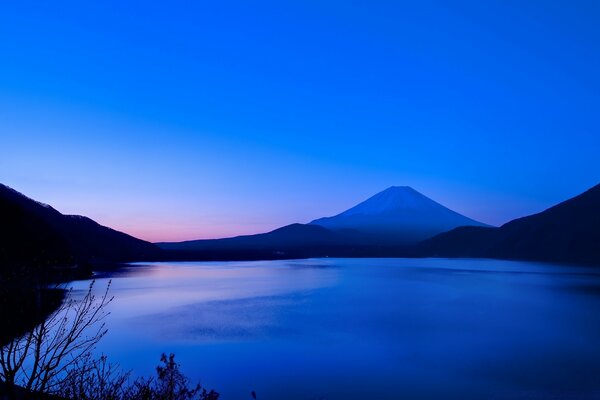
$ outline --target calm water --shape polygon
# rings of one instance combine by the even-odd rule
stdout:
[[[600,398],[600,270],[577,267],[486,260],[406,259],[316,259],[295,261],[135,264],[112,277],[114,301],[108,322],[109,332],[97,349],[136,374],[152,374],[162,352],[174,352],[185,373],[222,393],[223,399],[250,399],[250,391],[255,390],[259,399],[360,399],[479,398],[559,399]],[[76,294],[86,286],[87,282],[75,282]],[[108,278],[98,279],[98,289],[105,287]]]

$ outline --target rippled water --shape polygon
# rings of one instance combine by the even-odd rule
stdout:
[[[479,398],[559,399],[600,398],[600,269],[506,261],[426,259],[315,259],[290,261],[133,264],[120,273],[98,279],[98,290],[111,278],[114,298],[108,323],[109,332],[97,349],[136,374],[152,374],[162,352],[174,352],[186,374],[221,392],[224,400],[250,398],[250,391],[256,391],[259,399],[362,399]],[[88,282],[74,282],[76,296],[81,294]]]

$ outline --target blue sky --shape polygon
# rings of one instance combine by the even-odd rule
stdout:
[[[102,223],[149,240],[175,240],[252,233],[337,213],[390,185],[408,185],[465,215],[494,224],[541,210],[600,182],[600,73],[600,3],[593,1],[427,1],[177,2],[22,2],[4,4],[0,19],[0,181],[67,213],[86,214]]]

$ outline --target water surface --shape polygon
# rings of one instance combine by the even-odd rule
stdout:
[[[98,279],[99,290],[112,278],[111,292],[115,297],[108,322],[109,333],[96,349],[136,374],[153,374],[161,352],[175,353],[185,374],[222,393],[222,399],[250,399],[250,391],[256,391],[259,399],[470,399],[537,398],[584,399],[600,398],[600,271],[590,268],[532,263],[485,260],[414,259],[313,259],[287,261],[132,264],[120,273]],[[80,296],[88,282],[74,282],[75,294]]]

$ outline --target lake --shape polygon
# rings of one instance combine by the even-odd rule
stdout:
[[[250,391],[256,391],[258,399],[513,399],[600,399],[600,269],[511,261],[448,259],[312,259],[302,260],[243,262],[180,262],[132,264],[117,274],[97,278],[97,290],[103,289],[111,278],[114,298],[107,321],[109,332],[96,349],[138,376],[153,374],[161,353],[175,353],[184,373],[221,393],[224,400],[251,399]],[[74,296],[81,296],[89,282],[73,282]]]

